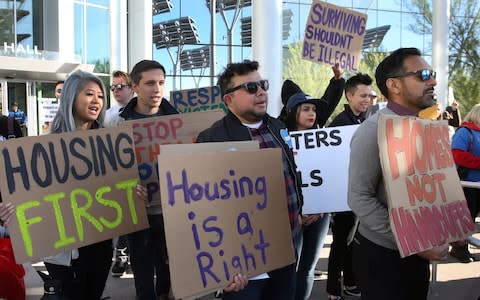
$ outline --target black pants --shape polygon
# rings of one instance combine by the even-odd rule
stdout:
[[[357,233],[354,242],[353,258],[355,277],[358,279],[361,291],[362,300],[427,300],[430,274],[429,261],[422,258],[416,255],[401,258],[399,252],[378,245],[370,241]]]
[[[343,283],[347,286],[356,286],[353,270],[352,261],[352,245],[347,245],[348,236],[354,225],[355,219],[353,212],[341,212],[334,214],[333,219],[332,230],[333,240],[330,251],[328,262],[327,293],[331,295],[341,296],[342,292],[342,270],[343,272]]]
[[[480,190],[475,188],[463,188],[464,192],[467,202],[468,207],[470,211],[472,218],[474,222],[476,217],[480,212]]]
[[[63,291],[63,295],[66,299],[79,300],[89,299],[93,300],[97,300],[101,299],[108,276],[112,261],[113,249],[111,240],[107,240],[79,248],[79,255],[78,259],[72,260],[72,266],[65,266],[47,263],[45,265],[51,277],[55,280],[61,280]]]

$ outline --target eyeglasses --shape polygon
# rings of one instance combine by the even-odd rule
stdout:
[[[55,89],[56,93],[61,93],[62,91],[62,89],[56,89],[56,91]]]
[[[110,89],[113,93],[116,90],[122,90],[123,88],[129,86],[126,84],[115,84],[117,85],[112,85],[111,84]]]
[[[395,78],[411,76],[417,76],[420,80],[425,81],[427,81],[431,79],[431,78],[436,79],[436,71],[431,70],[427,69],[421,69],[414,72],[406,72],[401,74],[390,76],[391,78]]]
[[[230,88],[225,91],[225,95],[233,92],[242,88],[244,88],[248,93],[253,94],[257,93],[259,87],[263,89],[264,91],[268,91],[269,87],[269,83],[268,80],[259,80],[261,81],[250,82],[244,83],[232,88]]]

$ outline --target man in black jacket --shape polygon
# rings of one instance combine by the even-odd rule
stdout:
[[[341,281],[343,273],[344,294],[348,296],[360,296],[359,288],[356,285],[352,267],[352,247],[346,243],[350,232],[354,225],[355,219],[353,212],[349,211],[347,212],[339,212],[332,215],[333,223],[332,228],[333,240],[330,251],[328,265],[327,290],[330,299],[341,299],[342,292]],[[370,97],[372,90],[371,91],[372,78],[366,74],[360,73],[348,79],[345,85],[345,95],[348,102],[345,106],[344,110],[336,116],[329,126],[330,127],[361,124],[365,119],[365,114],[371,103]]]
[[[197,142],[216,142],[254,140],[258,140],[261,148],[281,148],[283,153],[283,162],[287,196],[287,202],[293,241],[296,250],[297,243],[301,230],[299,219],[302,203],[302,195],[299,181],[296,176],[296,168],[291,150],[284,141],[283,137],[287,138],[288,134],[284,124],[266,113],[268,101],[267,91],[269,86],[267,80],[263,80],[258,70],[258,62],[248,60],[241,63],[230,63],[220,76],[217,84],[220,88],[222,97],[228,109],[227,115],[199,134]],[[227,293],[223,296],[223,300],[236,299],[278,299],[293,300],[295,293],[295,263],[282,268],[268,272],[268,276],[264,275],[263,279],[251,280],[246,288],[240,291]]]

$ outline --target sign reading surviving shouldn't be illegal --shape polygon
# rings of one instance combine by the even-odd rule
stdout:
[[[355,11],[330,4],[322,1],[314,0],[311,7],[305,30],[303,50],[303,58],[320,64],[333,65],[338,62],[341,68],[353,72],[357,72],[360,61],[361,52],[366,28],[367,19],[367,15]]]

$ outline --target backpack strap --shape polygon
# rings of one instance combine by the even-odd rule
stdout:
[[[16,137],[14,128],[14,124],[15,120],[13,117],[7,117],[8,129],[8,134],[7,139],[17,138]]]

